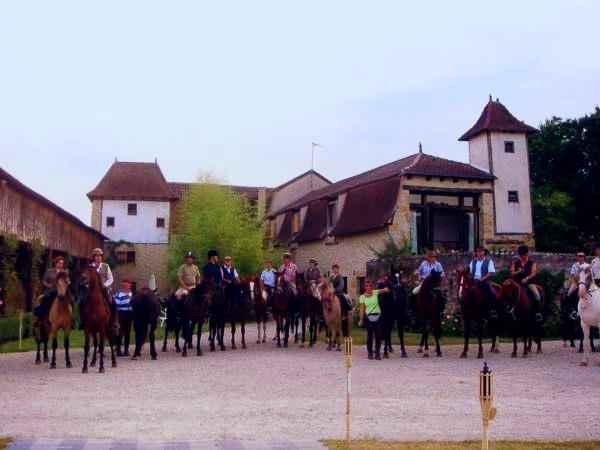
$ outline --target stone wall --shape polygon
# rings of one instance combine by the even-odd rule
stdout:
[[[441,254],[438,258],[448,276],[441,286],[446,292],[449,303],[456,303],[457,299],[457,292],[455,270],[466,265],[473,258],[473,254]],[[530,257],[538,265],[538,271],[545,269],[556,275],[562,272],[567,274],[576,258],[574,254],[565,254],[543,253],[531,252]],[[408,256],[401,257],[393,261],[394,267],[401,270],[405,278],[410,278],[412,273],[417,269],[420,263],[424,260],[424,256]],[[370,260],[367,264],[367,274],[369,278],[375,279],[380,276],[389,274],[391,269],[392,261],[374,260]],[[513,260],[517,258],[516,254],[512,253],[492,254],[492,256],[497,272],[509,270]],[[591,256],[587,258],[591,262]]]

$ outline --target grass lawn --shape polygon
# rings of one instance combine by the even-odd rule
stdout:
[[[350,448],[352,450],[444,450],[477,450],[481,449],[481,441],[450,442],[434,442],[430,441],[420,442],[387,442],[372,440],[362,440],[360,441],[352,441]],[[547,442],[535,441],[498,441],[494,442],[490,442],[490,449],[505,450],[568,450],[572,449],[583,450],[587,450],[600,449],[600,441]],[[341,450],[346,449],[345,441],[336,441],[330,440],[322,442],[330,449],[335,450]]]

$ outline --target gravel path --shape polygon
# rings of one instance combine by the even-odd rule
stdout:
[[[323,344],[312,350],[297,348],[277,349],[273,343],[255,345],[255,327],[249,326],[249,349],[204,354],[183,359],[172,351],[159,354],[159,361],[119,359],[119,367],[99,375],[95,370],[86,375],[81,374],[82,352],[73,350],[74,369],[64,369],[63,351],[59,350],[59,368],[51,372],[46,365],[34,366],[34,353],[0,355],[0,434],[23,438],[81,438],[166,440],[189,439],[226,439],[259,440],[343,438],[345,426],[345,367],[343,353],[325,351]],[[400,359],[396,352],[390,360],[368,361],[364,347],[355,347],[352,374],[353,404],[353,437],[405,440],[443,439],[448,440],[478,439],[480,427],[480,414],[478,398],[478,373],[483,363],[472,356],[466,360],[459,359],[459,346],[445,346],[443,358],[422,358],[410,347],[408,359]],[[593,355],[591,367],[578,367],[580,355],[555,342],[544,344],[545,354],[511,360],[508,344],[502,344],[502,354],[485,356],[495,374],[498,415],[490,430],[493,439],[562,440],[600,438],[600,355]]]

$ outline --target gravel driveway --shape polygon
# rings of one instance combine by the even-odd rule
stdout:
[[[186,360],[172,351],[159,354],[159,361],[119,359],[119,367],[100,375],[95,370],[86,375],[81,374],[82,350],[73,350],[74,369],[64,369],[63,351],[59,349],[59,368],[51,372],[46,365],[34,366],[34,353],[0,355],[0,435],[27,438],[76,438],[168,440],[187,439],[227,439],[260,440],[343,438],[345,430],[345,367],[343,353],[325,351],[323,343],[314,349],[277,349],[273,343],[255,345],[255,327],[249,326],[249,349],[211,353],[206,350],[203,357],[190,356]],[[483,360],[458,358],[460,347],[446,345],[443,358],[422,358],[410,347],[408,359],[399,359],[396,352],[390,360],[368,361],[364,347],[355,347],[352,374],[353,437],[405,440],[445,439],[450,440],[475,439],[479,438],[480,416],[478,397],[478,374]],[[591,367],[578,367],[580,355],[555,342],[544,344],[545,354],[515,359],[509,358],[509,344],[503,344],[500,355],[486,355],[486,360],[495,374],[498,415],[490,430],[492,438],[560,440],[600,439],[600,355],[593,355]]]

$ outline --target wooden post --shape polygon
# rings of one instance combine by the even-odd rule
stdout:
[[[349,450],[351,442],[351,378],[352,356],[352,337],[348,337],[344,339],[345,343],[345,354],[347,382],[346,409],[346,449]]]
[[[480,373],[479,394],[482,417],[482,450],[489,450],[489,441],[488,432],[489,422],[495,418],[496,414],[496,408],[492,406],[494,394],[493,385],[493,376],[486,363],[484,363],[483,369]]]
[[[22,348],[22,343],[23,325],[23,320],[24,316],[23,311],[21,308],[19,311],[19,349],[21,352]]]

